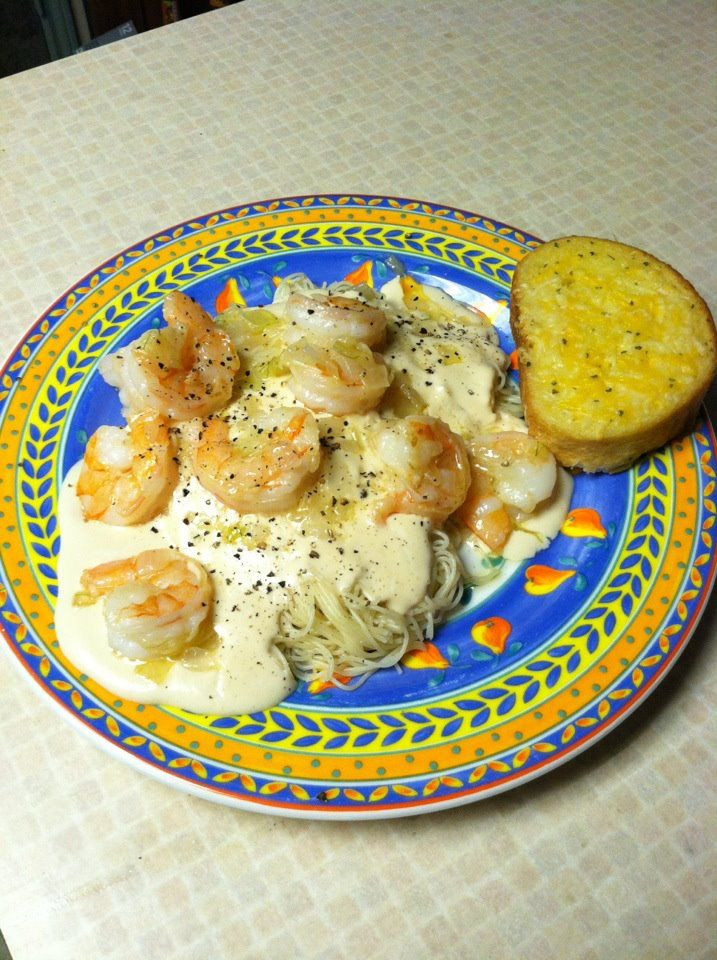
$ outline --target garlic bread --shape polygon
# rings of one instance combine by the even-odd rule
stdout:
[[[510,322],[517,349],[522,397],[529,431],[551,449],[562,465],[590,472],[616,472],[629,466],[642,454],[662,445],[690,425],[717,369],[717,334],[709,309],[692,285],[669,265],[639,249],[610,240],[571,236],[545,243],[528,254],[516,267],[512,284]]]

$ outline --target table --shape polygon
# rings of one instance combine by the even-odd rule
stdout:
[[[509,2],[345,0],[250,1],[0,81],[0,275],[2,354],[54,298],[107,256],[168,225],[208,211],[266,197],[342,190],[418,197],[475,210],[547,237],[577,232],[612,237],[647,248],[687,275],[714,308],[717,303],[715,240],[717,10],[712,2]],[[717,956],[717,723],[717,608],[712,601],[687,652],[650,700],[602,742],[552,774],[510,793],[453,811],[404,820],[363,823],[301,822],[226,809],[168,789],[103,754],[71,728],[0,657],[0,925],[15,960],[285,957],[458,958],[557,960],[706,960]]]

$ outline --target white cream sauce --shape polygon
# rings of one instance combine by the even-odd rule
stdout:
[[[455,431],[465,436],[494,429],[498,419],[494,409],[494,394],[496,383],[496,368],[485,360],[484,343],[476,314],[464,307],[460,307],[453,315],[459,320],[452,331],[444,324],[413,322],[400,327],[383,353],[393,373],[408,377],[412,388],[425,404],[425,414],[445,421]],[[395,309],[404,309],[399,279],[395,278],[382,288],[382,294]],[[439,294],[434,289],[426,287],[427,293]]]
[[[201,713],[222,714],[253,712],[280,702],[296,684],[283,655],[274,645],[281,611],[286,607],[291,591],[313,574],[329,580],[343,593],[359,586],[369,600],[404,614],[421,602],[428,591],[433,557],[429,523],[416,516],[396,514],[380,525],[372,520],[377,503],[395,482],[379,460],[374,439],[383,422],[378,413],[345,417],[318,416],[324,450],[320,477],[292,512],[275,517],[241,516],[205,491],[192,474],[186,448],[192,441],[192,424],[178,427],[180,478],[166,509],[150,523],[124,528],[83,519],[75,490],[80,465],[70,470],[60,495],[59,520],[62,539],[56,624],[62,651],[81,670],[119,696],[140,702],[166,704]],[[131,660],[113,651],[108,644],[102,600],[90,606],[73,605],[84,569],[168,545],[201,562],[210,574],[215,597],[208,637],[191,645],[182,657],[144,662]],[[473,312],[462,307],[456,311],[455,336],[448,339],[435,324],[429,329],[408,321],[396,280],[383,289],[395,309],[404,310],[382,353],[392,373],[407,378],[428,415],[442,419],[464,436],[503,429],[526,430],[522,420],[493,411],[497,369],[481,346],[480,327]],[[557,534],[568,508],[573,480],[561,469],[554,494],[510,537],[503,555],[514,562],[531,556]],[[295,403],[283,378],[260,375],[230,408],[239,419],[251,418],[273,407]]]
[[[180,439],[181,476],[167,509],[149,523],[124,528],[83,519],[75,489],[80,465],[69,471],[59,498],[59,520],[62,539],[56,625],[63,652],[78,668],[118,695],[138,702],[166,704],[201,713],[227,714],[253,712],[280,702],[296,685],[283,654],[274,646],[280,612],[286,607],[290,593],[306,576],[319,575],[345,593],[358,585],[369,600],[404,614],[424,598],[430,580],[432,556],[429,525],[419,517],[395,514],[382,525],[374,524],[368,509],[363,513],[354,509],[357,491],[366,493],[366,504],[375,503],[378,493],[370,488],[381,472],[369,449],[361,453],[350,443],[326,461],[320,482],[305,496],[298,513],[273,518],[239,515],[205,491],[187,469]],[[109,648],[101,601],[89,606],[73,605],[73,597],[82,591],[80,579],[84,569],[169,545],[202,563],[210,574],[215,594],[212,625],[216,640],[204,648],[194,645],[184,657],[146,662],[130,660]],[[367,416],[366,430],[379,418]],[[326,418],[322,424],[324,431],[333,418]]]
[[[294,681],[285,659],[272,645],[279,610],[269,597],[247,588],[247,573],[258,579],[267,573],[260,554],[253,555],[251,567],[244,565],[243,576],[238,582],[230,578],[226,555],[212,563],[215,604],[213,623],[220,646],[197,660],[196,668],[186,661],[154,661],[156,671],[146,670],[146,665],[115,653],[109,646],[101,601],[91,606],[74,606],[73,596],[81,591],[80,578],[83,570],[108,561],[129,557],[139,552],[177,544],[172,535],[174,516],[171,510],[151,522],[133,527],[117,527],[83,519],[75,491],[78,465],[69,472],[60,495],[59,518],[62,541],[59,564],[59,593],[56,612],[56,628],[64,654],[81,670],[119,696],[145,703],[163,703],[202,713],[251,712],[281,701],[294,687]],[[232,607],[242,612],[233,618],[241,627],[232,626]],[[197,550],[198,560],[207,553]]]
[[[540,550],[547,546],[557,535],[568,511],[573,488],[573,479],[564,469],[558,468],[556,484],[552,495],[537,507],[531,515],[523,520],[521,528],[513,531],[502,550],[502,554],[506,560],[518,562],[532,558]]]

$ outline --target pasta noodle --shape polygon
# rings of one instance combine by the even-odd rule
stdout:
[[[432,559],[430,588],[422,601],[405,614],[395,612],[380,604],[371,603],[359,588],[342,594],[326,579],[314,576],[305,579],[293,593],[287,608],[280,616],[280,630],[276,643],[287,658],[295,675],[304,680],[327,679],[335,675],[354,677],[397,664],[406,652],[433,638],[435,628],[460,601],[463,590],[461,562],[446,533],[435,529],[431,534]]]

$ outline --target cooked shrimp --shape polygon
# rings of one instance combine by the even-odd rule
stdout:
[[[164,301],[164,316],[168,327],[150,331],[100,362],[99,369],[105,381],[119,389],[121,402],[126,413],[132,413],[150,407],[175,420],[185,420],[208,415],[226,405],[231,398],[234,381],[240,365],[236,351],[228,335],[214,324],[210,317],[191,297],[173,290]]]
[[[443,421],[427,416],[409,416],[384,429],[379,437],[378,446],[380,456],[402,479],[405,488],[387,497],[379,514],[382,519],[394,513],[409,513],[427,517],[435,524],[443,523],[464,501],[470,484],[470,464],[463,439],[451,431]]]
[[[209,613],[212,599],[212,587],[208,574],[201,564],[174,550],[159,549],[146,551],[126,559],[109,562],[84,571],[80,582],[85,593],[77,595],[74,602],[82,604],[104,597],[104,617],[106,621],[109,645],[117,652],[132,659],[144,660],[179,654],[195,637]]]
[[[534,438],[524,433],[507,431],[480,437],[470,445],[472,476],[471,488],[458,514],[467,527],[493,551],[500,550],[523,515],[532,513],[538,505],[552,494],[557,478],[557,465],[551,452]]]
[[[331,340],[350,338],[372,346],[378,345],[384,340],[388,318],[381,309],[370,305],[361,299],[336,295],[331,295],[320,298],[313,298],[294,291],[288,297],[285,304],[286,314],[290,322],[286,335],[287,340],[291,342],[306,335]]]
[[[85,519],[99,520],[112,525],[131,525],[149,520],[162,509],[168,498],[177,476],[173,445],[165,418],[153,411],[147,410],[131,419],[127,427],[101,426],[92,436],[87,445],[76,489]]]
[[[318,426],[312,414],[303,408],[280,407],[245,428],[236,439],[230,438],[230,423],[220,418],[212,418],[203,426],[194,455],[194,468],[200,483],[224,503],[241,513],[271,514],[287,510],[294,506],[319,469],[321,459]]]
[[[382,357],[374,352],[365,344],[355,340],[341,339],[330,345],[315,344],[303,339],[289,348],[287,359],[291,375],[288,385],[297,399],[312,410],[329,412],[335,415],[366,413],[377,405],[389,385],[388,371]]]

